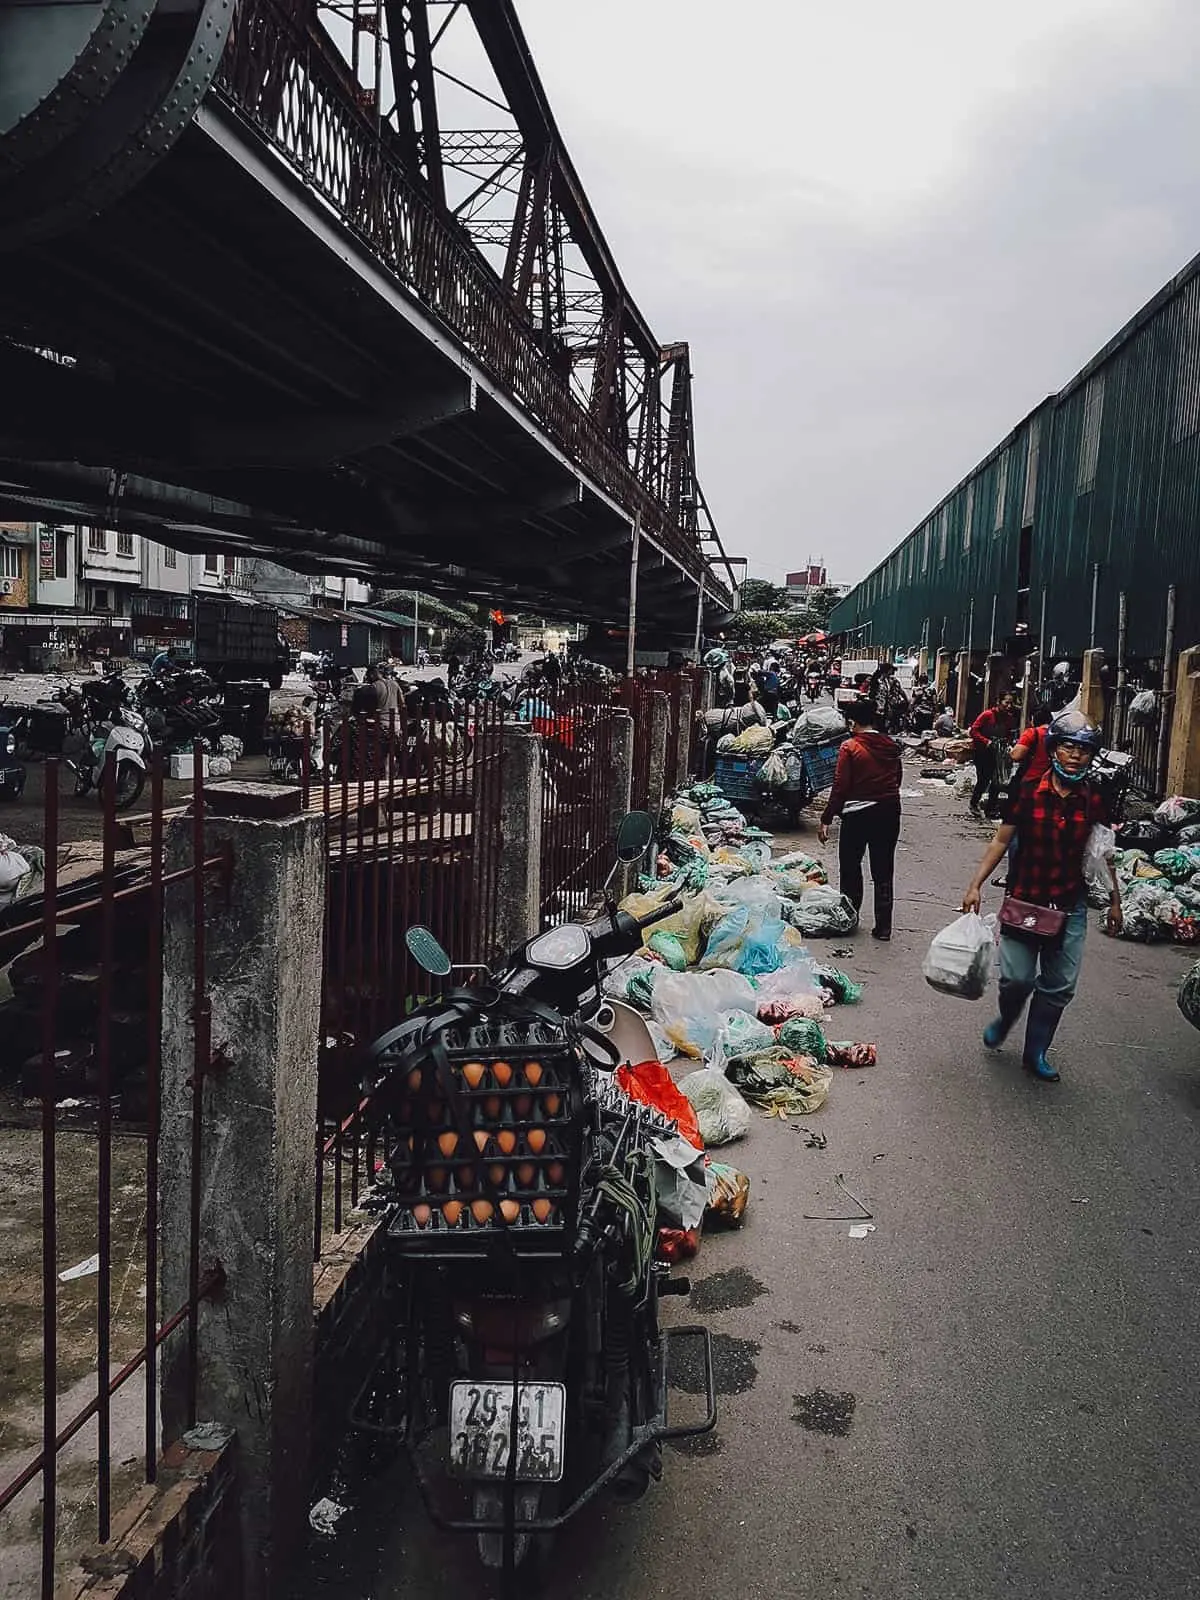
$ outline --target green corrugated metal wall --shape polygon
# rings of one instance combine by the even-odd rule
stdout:
[[[1091,642],[1092,591],[1098,565],[1095,643],[1116,656],[1119,594],[1127,594],[1130,659],[1158,659],[1163,652],[1167,587],[1176,585],[1178,649],[1200,641],[1200,262],[1199,257],[1157,295],[1068,386],[1029,415],[833,613],[829,629],[870,645],[963,647],[969,630],[976,650],[988,646],[993,595],[996,599],[996,641],[1013,633],[1018,620],[1018,571],[1023,513],[1033,514],[1026,621],[1036,635],[1045,598],[1047,652],[1077,657]],[[1036,494],[1026,497],[1026,480],[1036,455]],[[1004,481],[1003,515],[997,519],[997,492]],[[946,524],[945,559],[939,559],[942,521]],[[929,561],[923,558],[926,527],[931,528]]]

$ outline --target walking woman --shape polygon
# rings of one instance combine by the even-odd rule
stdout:
[[[998,1050],[1030,1001],[1023,1051],[1023,1067],[1045,1082],[1058,1082],[1060,1074],[1046,1056],[1065,1009],[1075,994],[1087,930],[1087,902],[1083,871],[1084,851],[1093,826],[1108,821],[1104,800],[1088,781],[1089,770],[1103,740],[1100,731],[1078,712],[1063,712],[1052,723],[1045,740],[1050,766],[1037,784],[1019,784],[961,905],[964,911],[979,911],[983,886],[1016,839],[1016,848],[1001,916],[999,1014],[983,1032],[984,1045]],[[1106,929],[1111,934],[1120,933],[1123,921],[1119,889],[1113,875]]]
[[[852,734],[840,747],[832,789],[820,823],[819,840],[826,843],[832,821],[840,815],[839,872],[841,890],[860,911],[864,897],[863,856],[868,852],[874,893],[874,938],[887,941],[891,938],[894,900],[894,858],[900,830],[901,753],[899,744],[879,729],[879,711],[871,699],[859,698],[845,712]]]

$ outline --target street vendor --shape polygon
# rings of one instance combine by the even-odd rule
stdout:
[[[1058,1082],[1060,1074],[1047,1055],[1065,1009],[1076,992],[1087,929],[1087,903],[1083,869],[1084,853],[1093,827],[1108,821],[1104,799],[1089,782],[1089,771],[1102,743],[1101,731],[1078,712],[1065,712],[1054,720],[1046,740],[1050,766],[1035,787],[1024,783],[1009,801],[1007,810],[962,901],[963,912],[979,912],[983,887],[1016,839],[1006,898],[1001,911],[999,1014],[984,1030],[983,1043],[998,1050],[1030,1001],[1022,1058],[1025,1069],[1044,1082]],[[1120,933],[1123,921],[1119,888],[1113,874],[1106,929],[1110,934]]]
[[[981,800],[986,789],[989,806],[994,805],[999,787],[998,757],[1000,749],[1006,745],[1012,734],[1015,710],[1014,698],[1011,693],[1004,693],[993,707],[986,709],[975,719],[970,728],[972,755],[976,771],[976,783],[969,803],[972,813],[979,814]]]

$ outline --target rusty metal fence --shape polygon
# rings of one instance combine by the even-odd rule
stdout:
[[[301,778],[305,804],[325,818],[327,860],[317,1143],[314,1253],[319,1256],[325,1234],[342,1230],[347,1209],[356,1206],[380,1155],[371,1145],[359,1083],[362,1048],[442,985],[412,962],[403,939],[409,925],[428,924],[457,964],[485,960],[495,916],[498,871],[503,711],[486,703],[468,716],[410,716],[402,710],[386,719],[348,715],[323,729],[318,768],[306,754]]]
[[[227,852],[205,856],[202,762],[182,804],[167,806],[161,755],[151,764],[148,813],[135,819],[117,815],[111,767],[97,797],[69,795],[66,764],[51,759],[30,769],[29,802],[9,825],[23,829],[19,852],[0,846],[0,858],[29,865],[9,903],[0,906],[0,1033],[2,1051],[0,1169],[11,1222],[0,1267],[0,1347],[5,1351],[8,1447],[0,1474],[0,1545],[5,1573],[23,1584],[20,1592],[50,1600],[59,1568],[86,1543],[110,1538],[114,1497],[155,1479],[160,1448],[158,1401],[159,1354],[167,1340],[182,1340],[187,1419],[195,1422],[198,1306],[221,1285],[220,1268],[201,1269],[199,1246],[203,1081],[210,1064],[204,935],[206,907],[232,866]],[[192,1088],[191,1189],[188,1295],[182,1306],[160,1304],[158,1223],[163,917],[168,892],[186,897],[195,932],[190,1008],[196,1020]],[[166,860],[166,823],[190,808],[191,822],[176,840],[171,870]]]
[[[535,717],[531,726],[543,736],[540,900],[543,923],[577,917],[600,892],[612,863],[612,834],[616,701],[610,689],[583,683],[565,686],[546,697],[549,716]]]

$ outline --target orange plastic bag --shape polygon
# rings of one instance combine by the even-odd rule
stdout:
[[[658,1109],[677,1124],[680,1134],[700,1151],[704,1149],[696,1113],[690,1103],[675,1084],[666,1068],[656,1060],[649,1060],[632,1067],[620,1066],[615,1074],[617,1081],[630,1098]]]

